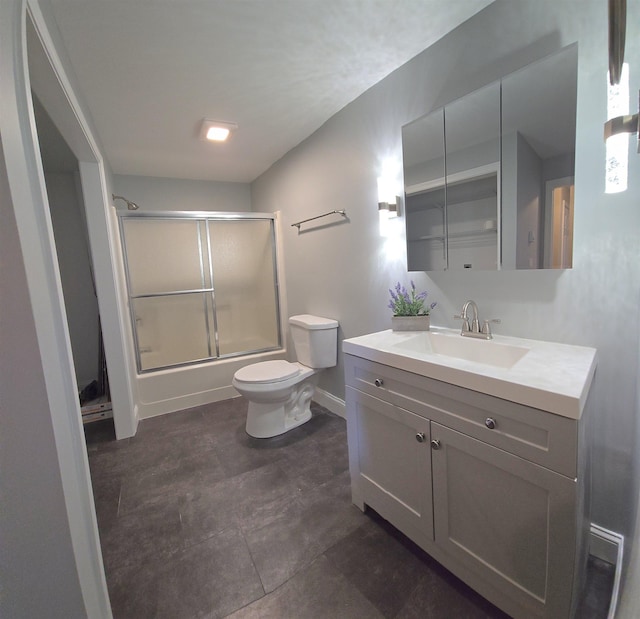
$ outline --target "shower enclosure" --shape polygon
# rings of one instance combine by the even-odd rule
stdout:
[[[280,349],[282,336],[280,325],[274,216],[270,214],[247,213],[153,212],[119,212],[120,229],[138,373],[161,369]]]

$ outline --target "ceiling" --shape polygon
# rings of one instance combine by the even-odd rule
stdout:
[[[122,174],[242,182],[252,181],[359,95],[491,2],[487,0],[246,0],[89,0],[46,0],[50,4],[80,90],[90,112],[109,163],[116,174]],[[226,144],[207,143],[197,139],[202,118],[236,122],[239,126]]]

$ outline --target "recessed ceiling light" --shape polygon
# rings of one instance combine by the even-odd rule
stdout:
[[[200,134],[200,140],[216,141],[221,142],[226,141],[232,131],[238,128],[237,123],[232,122],[203,119]]]

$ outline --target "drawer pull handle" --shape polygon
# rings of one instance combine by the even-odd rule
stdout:
[[[426,438],[425,433],[419,432],[416,435],[416,440],[420,443],[421,443],[425,442]]]
[[[379,378],[376,378],[374,382],[374,383],[376,387],[380,387],[383,386],[384,382],[383,379]]]
[[[441,448],[441,444],[440,440],[436,439],[434,439],[431,441],[431,445],[432,449],[437,450],[438,450]]]
[[[496,428],[496,421],[492,418],[488,417],[485,421],[485,425],[487,428],[492,430]]]

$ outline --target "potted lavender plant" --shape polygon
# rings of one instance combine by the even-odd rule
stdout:
[[[429,330],[430,326],[430,311],[436,306],[436,302],[425,305],[428,294],[426,291],[417,294],[415,284],[411,281],[411,287],[409,291],[398,282],[394,290],[388,289],[391,297],[388,307],[393,311],[392,322],[392,329],[395,331],[422,331]]]

